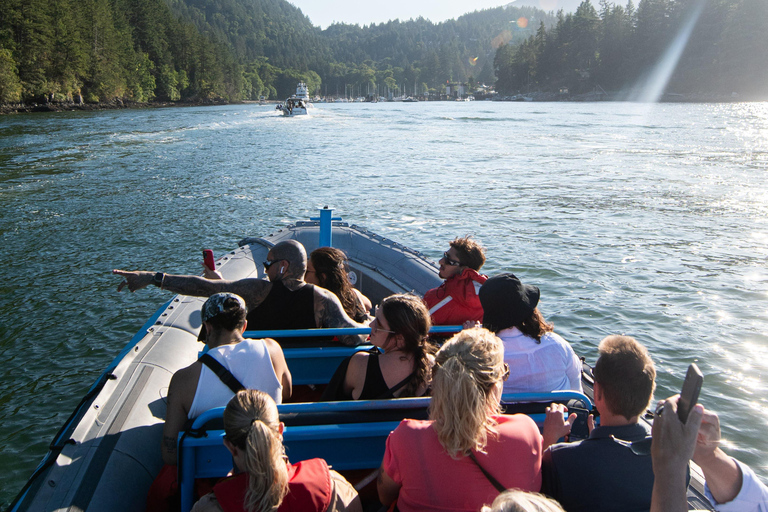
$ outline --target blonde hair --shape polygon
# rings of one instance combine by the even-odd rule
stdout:
[[[288,477],[282,442],[279,430],[279,417],[276,404],[268,394],[258,390],[240,390],[229,402],[225,409],[223,416],[226,439],[245,453],[245,471],[249,474],[248,487],[245,496],[244,508],[249,512],[264,512],[277,509],[288,491]]]
[[[504,374],[503,345],[500,339],[485,328],[475,327],[458,333],[446,342],[436,354],[433,374],[432,395],[429,413],[440,442],[450,456],[455,459],[469,454],[473,450],[484,453],[489,433],[494,434],[496,422],[492,416],[501,413],[500,406],[493,393],[494,386],[501,382]]]
[[[560,504],[554,500],[537,493],[532,493],[526,492],[516,489],[511,489],[503,492],[495,499],[490,507],[486,506],[482,507],[481,512],[563,512],[564,510]]]

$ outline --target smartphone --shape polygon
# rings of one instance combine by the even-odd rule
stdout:
[[[695,363],[691,363],[689,367],[687,373],[680,395],[677,408],[678,417],[684,425],[692,408],[696,405],[703,382],[703,375]]]
[[[215,264],[213,251],[209,249],[203,249],[203,255],[204,263],[207,268],[211,270],[215,270]]]
[[[569,407],[568,410],[569,415],[575,412],[577,416],[572,425],[568,440],[573,441],[585,439],[589,438],[588,418],[590,413],[587,409],[576,407]]]

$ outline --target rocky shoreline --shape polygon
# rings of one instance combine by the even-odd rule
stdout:
[[[41,112],[88,111],[95,111],[125,109],[158,108],[174,107],[197,106],[226,105],[233,102],[224,101],[168,102],[140,102],[117,100],[105,103],[85,103],[65,102],[35,103],[27,104],[23,103],[15,104],[0,104],[0,114],[32,113]]]

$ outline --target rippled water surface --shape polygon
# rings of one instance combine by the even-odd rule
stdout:
[[[696,105],[488,103],[450,103],[317,105],[312,117],[288,119],[258,105],[6,116],[0,118],[0,237],[3,257],[0,272],[0,372],[0,507],[10,502],[43,457],[52,438],[101,371],[169,295],[157,289],[118,295],[111,268],[159,270],[175,273],[200,273],[200,249],[213,248],[218,257],[245,236],[264,235],[289,223],[315,215],[315,207],[330,205],[344,218],[438,258],[456,235],[474,234],[487,248],[486,274],[510,271],[542,289],[541,311],[590,363],[595,361],[598,340],[610,333],[631,334],[650,348],[658,369],[658,399],[678,391],[688,364],[696,360],[706,376],[700,401],[720,413],[729,452],[768,477],[766,425],[768,354],[768,104]]]

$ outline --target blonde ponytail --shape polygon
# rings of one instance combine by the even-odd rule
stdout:
[[[277,510],[288,491],[288,477],[281,438],[279,431],[279,417],[275,403],[266,393],[256,390],[242,390],[232,398],[226,408],[223,416],[226,435],[228,440],[245,453],[245,470],[249,475],[249,484],[246,492],[244,507],[249,512],[265,512]]]
[[[432,385],[433,389],[430,407],[430,415],[440,443],[451,457],[458,458],[468,455],[471,450],[483,452],[487,444],[488,433],[494,434],[496,423],[493,416],[500,413],[500,407],[492,392],[496,384],[500,382],[504,373],[503,356],[503,346],[500,339],[484,328],[475,328],[462,331],[447,341],[437,353]]]

